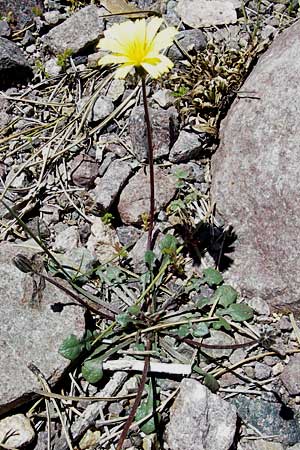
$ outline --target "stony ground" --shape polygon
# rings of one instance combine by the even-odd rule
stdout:
[[[123,448],[278,450],[298,450],[300,443],[297,343],[300,333],[293,314],[274,313],[267,302],[255,297],[246,302],[238,296],[238,290],[225,283],[219,271],[228,268],[235,235],[216,211],[210,196],[211,176],[210,161],[219,144],[219,127],[235,97],[253,94],[243,91],[242,83],[276,36],[294,23],[299,15],[297,1],[244,1],[204,2],[200,9],[198,0],[140,0],[136,2],[114,1],[89,2],[48,0],[44,2],[32,1],[20,8],[12,2],[0,2],[0,62],[1,82],[0,103],[1,188],[0,225],[1,316],[0,345],[2,368],[0,441],[3,448],[20,447],[9,434],[12,429],[21,430],[29,448],[81,449],[114,448],[134,401],[138,385],[137,373],[141,372],[147,343],[143,337],[154,331],[151,352],[153,376],[149,378],[143,401],[135,421],[144,420],[145,424],[133,425]],[[177,44],[169,49],[168,55],[175,63],[174,69],[159,81],[148,81],[148,91],[156,166],[156,216],[154,253],[145,257],[148,203],[147,148],[140,86],[132,75],[125,81],[113,79],[113,70],[98,70],[97,61],[101,55],[94,47],[104,30],[124,16],[107,14],[128,11],[128,7],[162,14],[168,25],[178,26]],[[135,304],[149,297],[156,298],[156,310],[148,316]],[[12,261],[19,253],[29,258],[35,273],[24,273],[24,260],[13,266]],[[33,393],[42,390],[53,402],[33,400]],[[146,418],[156,407],[159,412],[154,422]],[[90,313],[73,304],[84,302]],[[91,396],[107,400],[93,402]],[[105,398],[119,396],[114,402]]]

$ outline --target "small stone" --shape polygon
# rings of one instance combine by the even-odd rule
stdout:
[[[0,442],[5,444],[5,448],[10,449],[23,447],[28,445],[32,442],[35,437],[35,432],[33,428],[29,419],[25,415],[21,414],[10,416],[0,420]]]
[[[0,37],[9,37],[11,33],[11,30],[9,25],[6,20],[1,20],[0,23]]]
[[[186,52],[194,51],[197,52],[201,51],[205,49],[207,44],[206,38],[204,34],[201,30],[185,30],[180,32],[176,36],[176,40],[181,48]],[[167,56],[173,61],[181,60],[186,58],[180,49],[174,44],[166,52]]]
[[[289,362],[287,366],[286,366],[281,374],[280,378],[282,382],[288,391],[290,395],[299,395],[300,393],[300,373],[299,369],[300,365],[300,355],[296,355],[291,357]]]
[[[280,375],[283,371],[285,366],[284,365],[282,362],[279,362],[275,364],[272,368],[272,375],[275,376]]]
[[[57,10],[52,10],[54,11],[49,11],[44,13],[44,19],[47,24],[52,25],[56,25],[63,17],[63,15]]]
[[[80,240],[78,228],[77,226],[67,226],[64,230],[57,234],[53,247],[53,251],[65,252],[76,247],[80,244]]]
[[[271,373],[271,368],[267,365],[263,363],[257,362],[255,365],[254,370],[255,378],[259,380],[264,380],[270,377]]]
[[[192,28],[208,27],[212,26],[229,24],[237,22],[237,15],[233,3],[227,0],[210,0],[212,1],[202,0],[199,6],[199,0],[179,0],[176,11],[184,23]]]
[[[279,327],[281,331],[289,331],[293,330],[293,328],[289,318],[286,316],[282,316],[279,323]]]
[[[106,94],[106,97],[110,98],[113,102],[117,100],[123,95],[125,88],[125,81],[121,79],[113,79],[110,85]]]
[[[108,97],[102,96],[100,95],[97,99],[93,107],[91,121],[96,122],[101,120],[105,118],[110,115],[113,111],[114,109],[114,105],[112,99]]]
[[[137,241],[140,237],[141,235],[141,231],[135,227],[131,226],[121,226],[117,228],[117,232],[120,242],[123,246],[130,247],[132,247]]]
[[[152,98],[160,107],[165,109],[173,105],[175,101],[175,99],[174,95],[171,94],[173,93],[171,90],[167,89],[160,89],[153,94]]]
[[[232,354],[230,355],[229,360],[231,364],[235,364],[241,361],[246,358],[247,354],[245,350],[242,348],[234,350]]]
[[[168,156],[172,142],[176,127],[178,114],[174,108],[170,108],[167,110],[149,108],[149,112],[151,123],[152,132],[153,152],[155,160]],[[132,150],[138,161],[143,162],[147,161],[148,157],[148,151],[147,130],[146,126],[143,106],[139,106],[134,108],[130,116],[129,129],[132,145]]]
[[[218,345],[222,344],[231,345],[235,344],[235,340],[232,337],[225,333],[221,331],[211,329],[213,330],[210,331],[211,337],[207,338],[203,340],[203,343],[211,345]],[[232,349],[215,349],[205,348],[204,352],[213,358],[221,358],[230,356],[233,351]]]
[[[106,210],[110,208],[128,179],[132,171],[131,165],[125,161],[121,161],[117,159],[112,161],[108,168],[102,177],[97,184],[96,188],[91,192],[95,197],[96,202],[98,207],[103,210]]]
[[[81,450],[92,450],[98,446],[100,440],[101,434],[101,432],[97,430],[96,431],[88,430],[81,439],[79,443],[79,446]]]
[[[192,379],[185,379],[181,382],[180,391],[170,411],[170,421],[167,426],[166,435],[167,442],[170,450],[228,450],[233,442],[236,428],[236,410],[234,406],[223,400],[218,396],[210,392],[207,388],[197,381]]]
[[[43,38],[45,44],[49,47],[52,52],[56,54],[65,52],[67,50],[71,50],[75,54],[83,50],[90,45],[94,44],[99,38],[100,33],[104,30],[104,21],[101,17],[101,10],[94,5],[90,5],[81,9],[62,23],[51,29]]]
[[[56,58],[52,58],[47,61],[46,61],[44,65],[46,73],[51,76],[56,76],[60,74],[62,70],[62,68],[61,66],[57,64],[57,60]]]
[[[263,316],[269,316],[270,314],[270,308],[267,302],[261,298],[259,297],[251,297],[253,298],[247,299],[247,303],[258,315]]]
[[[258,438],[260,439],[254,440],[242,439],[238,445],[237,450],[284,450],[284,448],[282,444],[277,442],[273,442],[265,440]]]
[[[0,89],[5,86],[11,84],[12,81],[23,78],[27,76],[31,73],[31,69],[26,57],[17,45],[17,44],[5,38],[0,37]]]
[[[98,175],[98,165],[95,159],[90,156],[83,153],[81,153],[72,160],[70,164],[71,172],[71,177],[74,184],[81,187],[89,188],[93,185],[95,180]]]
[[[26,47],[26,52],[30,54],[32,54],[36,52],[36,45],[34,44],[32,44]]]
[[[88,240],[86,245],[89,251],[98,258],[101,263],[104,263],[108,261],[117,254],[117,250],[116,249],[120,244],[115,230],[109,226],[104,224],[100,218],[96,218],[93,223],[91,227],[91,234]]]
[[[174,163],[186,162],[193,158],[197,158],[201,150],[201,143],[198,138],[197,134],[193,133],[190,133],[186,131],[182,130],[180,133],[178,138],[173,146],[170,151],[169,160]]]
[[[133,225],[142,223],[142,215],[149,212],[149,201],[150,197],[149,182],[149,172],[145,173],[145,169],[142,168],[131,178],[126,186],[121,193],[118,208],[119,213],[124,224]],[[164,208],[172,199],[175,195],[176,191],[176,182],[174,178],[166,173],[163,169],[156,167],[154,172],[156,181],[155,198],[156,202],[155,207],[156,212]]]
[[[205,181],[205,178],[204,167],[202,166],[198,163],[192,162],[187,162],[189,163],[176,164],[172,165],[171,168],[171,172],[175,177],[181,174],[185,174],[184,179],[190,181],[196,181],[200,183]]]

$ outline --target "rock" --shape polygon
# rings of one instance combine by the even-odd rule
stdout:
[[[300,443],[298,443],[292,446],[293,447],[289,447],[285,450],[300,450]]]
[[[81,153],[72,160],[70,164],[71,172],[71,176],[73,183],[77,186],[88,188],[92,187],[96,178],[98,175],[98,171],[99,169],[96,160],[92,157],[83,153]]]
[[[183,129],[180,133],[178,138],[171,149],[169,157],[169,160],[174,163],[186,162],[193,158],[196,158],[199,154],[201,150],[201,143],[198,138],[198,135],[194,133],[190,133],[184,130]]]
[[[113,102],[117,100],[123,95],[125,88],[125,80],[119,79],[113,79],[110,85],[106,94],[106,97],[110,98]]]
[[[175,100],[175,98],[172,91],[168,89],[160,89],[154,93],[152,97],[153,100],[162,108],[168,108],[174,104]]]
[[[140,237],[142,232],[138,229],[132,226],[121,226],[117,228],[117,234],[120,242],[123,246],[130,247],[134,245]]]
[[[65,252],[69,250],[79,246],[80,242],[80,240],[79,231],[77,226],[67,226],[64,230],[57,234],[53,247],[53,251]]]
[[[14,81],[18,81],[28,76],[31,72],[30,66],[27,61],[24,55],[18,46],[13,42],[7,39],[0,37],[0,89],[3,89]]]
[[[8,243],[0,243],[0,301],[1,317],[0,340],[0,360],[6,363],[0,365],[0,415],[24,403],[32,398],[34,391],[40,389],[40,383],[27,367],[29,363],[34,363],[41,371],[51,386],[58,382],[69,365],[69,361],[57,352],[63,340],[72,333],[81,338],[85,331],[84,310],[70,301],[69,297],[60,289],[46,282],[40,302],[32,306],[34,287],[34,283],[31,276],[22,272],[13,265],[12,258],[20,253],[30,258],[35,251]],[[62,310],[58,312],[55,305],[63,305]]]
[[[255,377],[258,380],[264,380],[270,377],[271,375],[271,368],[267,365],[263,363],[259,362],[258,361],[255,365],[254,369]]]
[[[87,47],[95,43],[99,38],[100,33],[104,30],[104,21],[101,17],[101,10],[94,5],[90,5],[81,9],[62,23],[51,29],[43,38],[44,42],[54,54],[62,53],[70,49],[75,54],[83,50]]]
[[[238,238],[232,255],[233,263],[225,275],[229,283],[239,287],[246,298],[259,297],[267,301],[269,305],[293,311],[299,311],[300,269],[300,242],[298,238],[300,223],[300,202],[298,201],[300,186],[299,166],[297,162],[300,158],[299,140],[300,136],[298,108],[300,97],[298,73],[300,68],[300,22],[297,22],[278,37],[259,61],[241,89],[245,92],[255,92],[255,98],[242,98],[236,99],[221,127],[220,146],[212,160],[212,201],[227,223],[231,223]],[[283,81],[286,89],[282,89]]]
[[[60,65],[58,65],[57,60],[56,58],[52,58],[45,62],[44,66],[46,73],[50,76],[55,76],[59,75],[62,71],[62,66]]]
[[[152,131],[153,151],[155,160],[168,156],[175,132],[176,124],[178,115],[174,107],[167,110],[149,108],[149,112]],[[138,161],[143,162],[147,161],[148,155],[148,151],[147,134],[144,113],[144,106],[139,106],[134,108],[130,116],[129,129],[132,145],[132,150]]]
[[[91,227],[91,234],[88,240],[86,245],[88,249],[92,254],[96,256],[101,263],[104,263],[110,260],[115,256],[117,252],[117,248],[119,245],[119,241],[115,230],[109,226],[104,224],[100,218],[96,218],[93,223]]]
[[[186,52],[193,50],[197,52],[201,51],[205,49],[207,44],[206,38],[204,34],[201,30],[186,30],[179,32],[176,36],[176,40],[179,44],[182,49]],[[174,43],[166,52],[167,56],[173,61],[177,61],[185,58],[184,54],[180,50]]]
[[[74,248],[70,249],[64,254],[55,254],[56,259],[62,264],[69,267],[65,268],[66,272],[71,276],[75,277],[76,276],[85,277],[86,273],[90,271],[97,260],[87,248],[83,247]]]
[[[57,10],[52,10],[54,11],[49,11],[44,13],[44,19],[47,24],[52,25],[56,25],[63,17],[61,13]]]
[[[118,208],[119,213],[124,224],[142,224],[142,214],[149,212],[149,201],[150,197],[149,182],[149,171],[147,168],[147,174],[145,173],[145,169],[141,168],[129,181],[128,183],[121,193]],[[155,188],[155,200],[156,212],[157,212],[166,206],[172,199],[175,195],[176,191],[176,182],[174,178],[166,173],[163,169],[156,167],[154,172],[156,181]]]
[[[25,415],[21,414],[15,414],[17,415],[10,416],[0,420],[0,442],[5,444],[5,448],[10,449],[23,447],[28,445],[32,442],[35,437],[35,432],[31,425],[30,421]]]
[[[114,109],[114,105],[112,100],[111,99],[111,98],[100,95],[95,102],[92,110],[92,114],[91,121],[95,122],[103,119],[110,115]]]
[[[9,108],[9,101],[3,97],[1,95],[0,100],[0,135],[2,135],[1,130],[7,126],[10,120],[10,116],[8,112],[7,112]]]
[[[280,320],[279,325],[280,330],[284,332],[285,331],[289,331],[293,330],[293,327],[290,320],[287,316],[282,316]]]
[[[260,398],[252,399],[244,395],[239,394],[229,401],[236,406],[238,415],[247,424],[254,427],[263,435],[267,436],[272,435],[272,441],[281,443],[285,445],[292,445],[300,441],[300,425],[298,420],[293,411],[282,402],[264,400]]]
[[[33,22],[36,16],[36,12],[43,11],[43,4],[42,0],[28,0],[24,1],[14,0],[0,0],[0,11],[2,16],[6,16],[9,12],[13,12],[13,17],[18,29],[25,28],[28,24]]]
[[[100,209],[105,210],[110,208],[128,179],[132,171],[131,165],[125,161],[121,161],[117,159],[112,161],[105,173],[98,183],[96,187],[91,193],[94,194],[97,205]]]
[[[210,332],[211,337],[207,338],[202,341],[206,344],[213,345],[218,345],[222,344],[231,345],[235,344],[235,340],[229,335],[228,334],[221,331],[211,329]],[[208,355],[216,359],[230,356],[233,350],[231,349],[209,349],[205,348],[203,351]]]
[[[0,20],[0,37],[9,37],[11,33],[11,30],[9,25],[7,21],[5,20]]]
[[[199,183],[204,182],[205,178],[204,167],[199,163],[194,162],[190,162],[181,164],[175,164],[171,166],[171,173],[180,180],[183,176],[184,174],[184,179],[190,181],[195,181]]]
[[[192,379],[185,379],[181,382],[180,391],[170,411],[170,421],[167,426],[166,437],[170,450],[228,450],[233,442],[236,426],[236,412],[234,407],[216,395],[211,393],[207,388],[197,381]]]
[[[237,15],[233,3],[227,0],[179,0],[176,11],[184,23],[192,28],[208,27],[212,26],[229,24],[237,22]]]
[[[278,443],[265,440],[259,438],[256,440],[243,439],[238,443],[237,450],[285,450],[281,443]]]
[[[300,359],[300,355],[296,355],[291,357],[291,358],[288,364],[284,369],[280,376],[282,382],[288,391],[290,395],[299,395],[300,393],[300,374],[299,367]]]

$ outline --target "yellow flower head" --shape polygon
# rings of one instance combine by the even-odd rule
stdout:
[[[128,73],[134,68],[148,72],[152,78],[157,78],[174,66],[171,60],[158,52],[172,45],[177,30],[173,27],[169,27],[159,32],[158,31],[163,22],[162,18],[153,18],[147,23],[145,19],[130,21],[112,25],[111,28],[104,32],[105,37],[99,41],[97,47],[101,49],[110,51],[112,53],[100,58],[98,65],[115,64],[119,65],[115,74],[115,78],[125,78]]]

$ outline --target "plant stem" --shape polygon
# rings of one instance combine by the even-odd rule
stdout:
[[[148,152],[148,159],[150,183],[150,198],[149,221],[148,235],[147,246],[147,250],[152,250],[152,237],[154,225],[155,198],[155,191],[154,168],[153,146],[152,137],[151,126],[148,107],[146,91],[145,76],[143,75],[141,76],[142,82],[143,104],[144,104],[145,119],[147,132]]]

